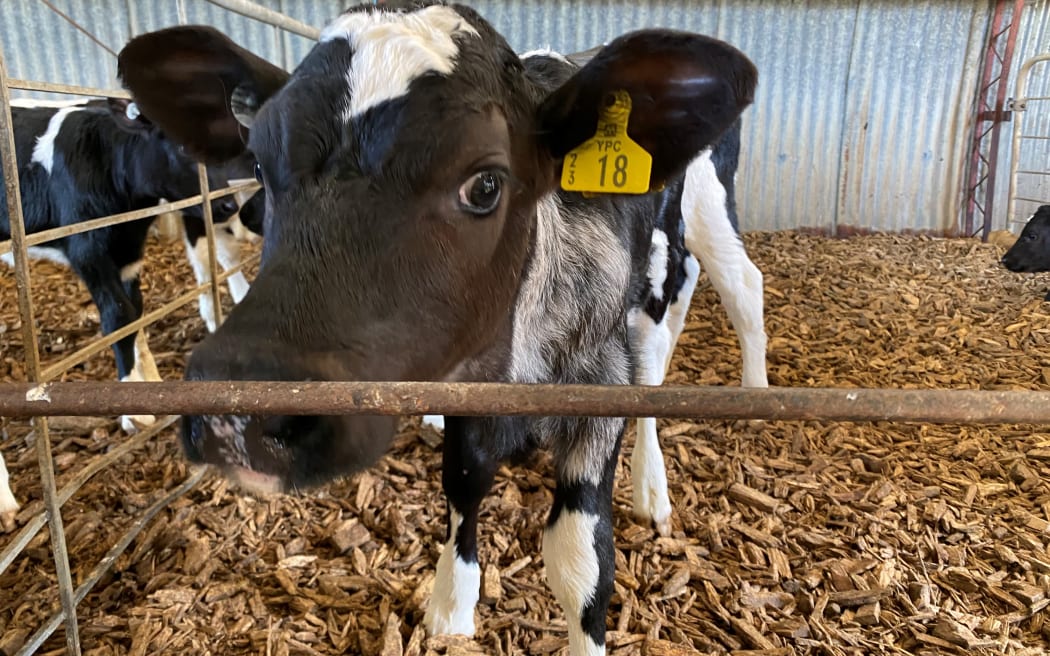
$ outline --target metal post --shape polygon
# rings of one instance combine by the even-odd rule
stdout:
[[[206,0],[210,3],[259,21],[281,28],[285,30],[316,41],[320,35],[320,30],[283,14],[266,8],[248,0]]]
[[[206,233],[206,239],[209,258],[209,273],[211,280],[211,293],[215,315],[214,319],[217,326],[221,324],[223,320],[220,291],[220,283],[218,269],[217,254],[215,244],[215,234],[212,207],[209,198],[209,183],[207,177],[207,170],[204,164],[198,164],[198,169],[200,188],[200,193],[202,197],[202,212]]]
[[[998,0],[995,5],[988,42],[985,48],[982,76],[978,86],[973,137],[967,174],[965,202],[966,206],[963,228],[966,235],[973,235],[977,226],[981,231],[983,240],[987,239],[993,220],[994,202],[997,174],[997,163],[1002,123],[1009,120],[1010,114],[1004,110],[1006,97],[1006,87],[1025,0]],[[1013,5],[1008,24],[1004,25],[1007,9]],[[981,222],[979,227],[974,223],[979,213]],[[1002,55],[998,52],[1005,36]],[[983,199],[983,207],[977,198],[980,193]],[[994,88],[994,101],[989,97]],[[999,65],[997,72],[994,65],[997,61]]]
[[[40,366],[38,345],[33,311],[24,222],[22,210],[9,90],[7,84],[7,69],[2,53],[0,53],[0,157],[2,163],[18,293],[18,301],[22,326],[28,380],[35,382],[39,380]],[[61,512],[57,496],[47,418],[39,418],[34,421],[36,436],[36,448],[41,475],[42,492],[47,513],[61,604],[65,618],[67,651],[74,656],[80,656],[81,650],[77,621],[75,591],[73,586]]]

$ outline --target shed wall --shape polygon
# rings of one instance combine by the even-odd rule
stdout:
[[[744,153],[738,178],[742,227],[749,230],[806,229],[952,232],[959,224],[964,162],[970,133],[969,116],[978,79],[981,50],[991,13],[988,0],[942,0],[908,3],[866,0],[666,0],[481,0],[471,3],[500,29],[518,51],[548,46],[561,51],[583,50],[636,27],[661,26],[700,31],[731,41],[749,55],[760,69],[760,85],[754,106],[745,115]],[[93,2],[54,0],[56,4],[116,51],[132,35],[185,21],[209,23],[275,63],[291,67],[309,50],[310,42],[199,0],[158,1],[104,0]],[[4,0],[0,5],[0,37],[12,76],[104,87],[115,87],[115,59],[35,0]],[[259,3],[319,27],[339,12],[347,0],[263,0]],[[1044,39],[1047,2],[1041,0],[1027,11],[1021,51]]]

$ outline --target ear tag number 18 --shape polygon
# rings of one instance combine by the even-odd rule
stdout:
[[[645,194],[650,190],[650,178],[653,158],[644,148],[629,138],[627,128],[632,105],[629,93],[619,89],[613,95],[613,103],[603,109],[599,117],[595,136],[581,144],[566,155],[563,163],[561,185],[564,190],[593,193]]]

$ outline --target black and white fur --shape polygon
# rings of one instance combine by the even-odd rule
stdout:
[[[11,107],[23,213],[27,234],[156,205],[164,198],[178,199],[199,193],[197,165],[138,112],[136,105],[121,99],[103,99],[79,102],[46,103],[19,100]],[[31,258],[51,260],[71,268],[82,279],[99,311],[103,334],[108,334],[141,317],[143,304],[139,281],[145,244],[152,218],[71,235],[28,250]],[[143,330],[113,344],[119,378],[123,381],[161,380]],[[8,486],[6,469],[0,469],[0,517],[9,519],[18,506]],[[212,201],[213,214],[220,222],[238,211],[237,202],[229,198]],[[0,241],[11,237],[5,191],[0,187]],[[153,415],[122,416],[121,427],[130,432],[154,422]],[[187,230],[199,225],[203,233],[200,207],[185,210]],[[210,174],[209,183],[216,187],[226,184],[225,174]],[[0,258],[10,265],[14,260],[10,252]]]
[[[250,291],[218,330],[194,350],[186,375],[189,379],[454,380],[631,385],[639,368],[638,325],[676,332],[685,312],[649,310],[655,229],[667,235],[667,271],[685,271],[686,245],[703,260],[705,250],[691,239],[681,209],[704,204],[685,169],[729,129],[752,99],[757,73],[747,58],[727,44],[697,35],[659,30],[634,32],[611,43],[579,70],[559,56],[519,58],[487,22],[465,6],[421,2],[402,12],[366,6],[355,7],[326,26],[318,44],[290,77],[207,28],[188,25],[137,37],[120,54],[120,71],[127,88],[159,124],[202,156],[227,157],[244,148],[244,128],[220,119],[253,110],[246,147],[256,155],[267,196],[263,263]],[[541,447],[553,451],[557,486],[542,545],[548,582],[567,616],[571,655],[604,654],[606,615],[613,588],[612,488],[625,419],[601,417],[448,417],[445,424],[443,485],[448,501],[448,537],[424,620],[430,633],[473,633],[480,578],[476,539],[479,507],[500,463]],[[264,492],[301,490],[370,466],[390,446],[396,422],[387,416],[211,416],[185,417],[182,444],[189,459],[211,463],[248,489]],[[653,155],[652,185],[666,190],[633,197],[605,195],[589,198],[555,188],[562,156],[595,132],[598,108],[615,89],[627,90],[636,106],[630,134]],[[171,97],[193,98],[198,107],[182,106]]]

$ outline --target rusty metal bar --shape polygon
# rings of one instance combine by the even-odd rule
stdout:
[[[318,40],[321,30],[283,14],[269,9],[247,0],[206,0],[210,3],[250,18],[260,21],[313,40]]]
[[[205,283],[194,288],[161,307],[147,314],[121,328],[93,341],[89,345],[42,370],[38,381],[48,381],[76,365],[101,352],[124,337],[135,333],[139,330],[166,316],[175,310],[194,301],[200,293],[210,288],[212,283]],[[243,268],[259,257],[259,255],[253,255],[219,276],[219,282],[225,281],[229,276]]]
[[[177,415],[159,418],[155,424],[131,437],[109,451],[94,458],[65,485],[57,493],[58,504],[63,505],[92,477],[102,469],[138,448],[163,430],[171,426],[178,419]],[[46,513],[38,511],[22,528],[0,553],[0,574],[2,574],[43,526],[47,522]],[[35,508],[31,504],[21,512],[29,512]]]
[[[143,219],[201,204],[203,196],[199,194],[182,200],[160,204],[151,207],[93,219],[30,234],[25,241],[27,247],[34,246],[61,238],[101,228]],[[259,184],[254,182],[251,184],[233,185],[208,193],[209,200],[234,194]],[[10,241],[0,241],[0,255],[12,250],[12,245]]]
[[[223,316],[221,304],[220,283],[218,276],[218,270],[217,253],[215,243],[215,233],[212,208],[210,202],[204,202],[202,206],[203,219],[205,226],[205,235],[208,254],[208,262],[210,278],[210,287],[214,312],[214,318],[216,325],[221,325]],[[209,182],[207,178],[207,168],[202,164],[198,164],[198,175],[201,195],[206,197],[209,193]]]
[[[104,89],[73,85],[60,84],[9,78],[7,88],[23,90],[86,96],[106,97],[130,99],[130,95],[127,91],[118,89]]]
[[[81,602],[99,581],[112,567],[116,560],[154,517],[174,500],[183,495],[197,485],[204,476],[207,470],[200,466],[185,481],[152,504],[111,549],[106,554],[75,591],[74,599],[77,603]],[[46,624],[38,629],[15,655],[17,656],[28,656],[34,653],[57,628],[63,618],[63,612],[58,612],[53,615]]]
[[[11,240],[14,245],[14,263],[28,379],[32,381],[40,381],[39,349],[34,320],[24,220],[22,208],[6,62],[0,52],[0,161],[4,180]],[[36,436],[35,442],[43,495],[47,514],[62,611],[61,617],[65,619],[67,652],[75,656],[80,656],[81,650],[72,580],[60,506],[57,500],[54,469],[47,418],[41,418],[34,421]]]
[[[1022,391],[926,390],[803,388],[754,388],[686,386],[619,386],[483,383],[385,382],[290,382],[168,381],[164,382],[67,382],[36,385],[20,383],[0,386],[0,414],[17,418],[36,415],[164,414],[343,415],[410,415],[437,414],[471,416],[586,416],[665,417],[704,419],[822,420],[833,421],[894,421],[936,423],[1050,423],[1050,392]]]

